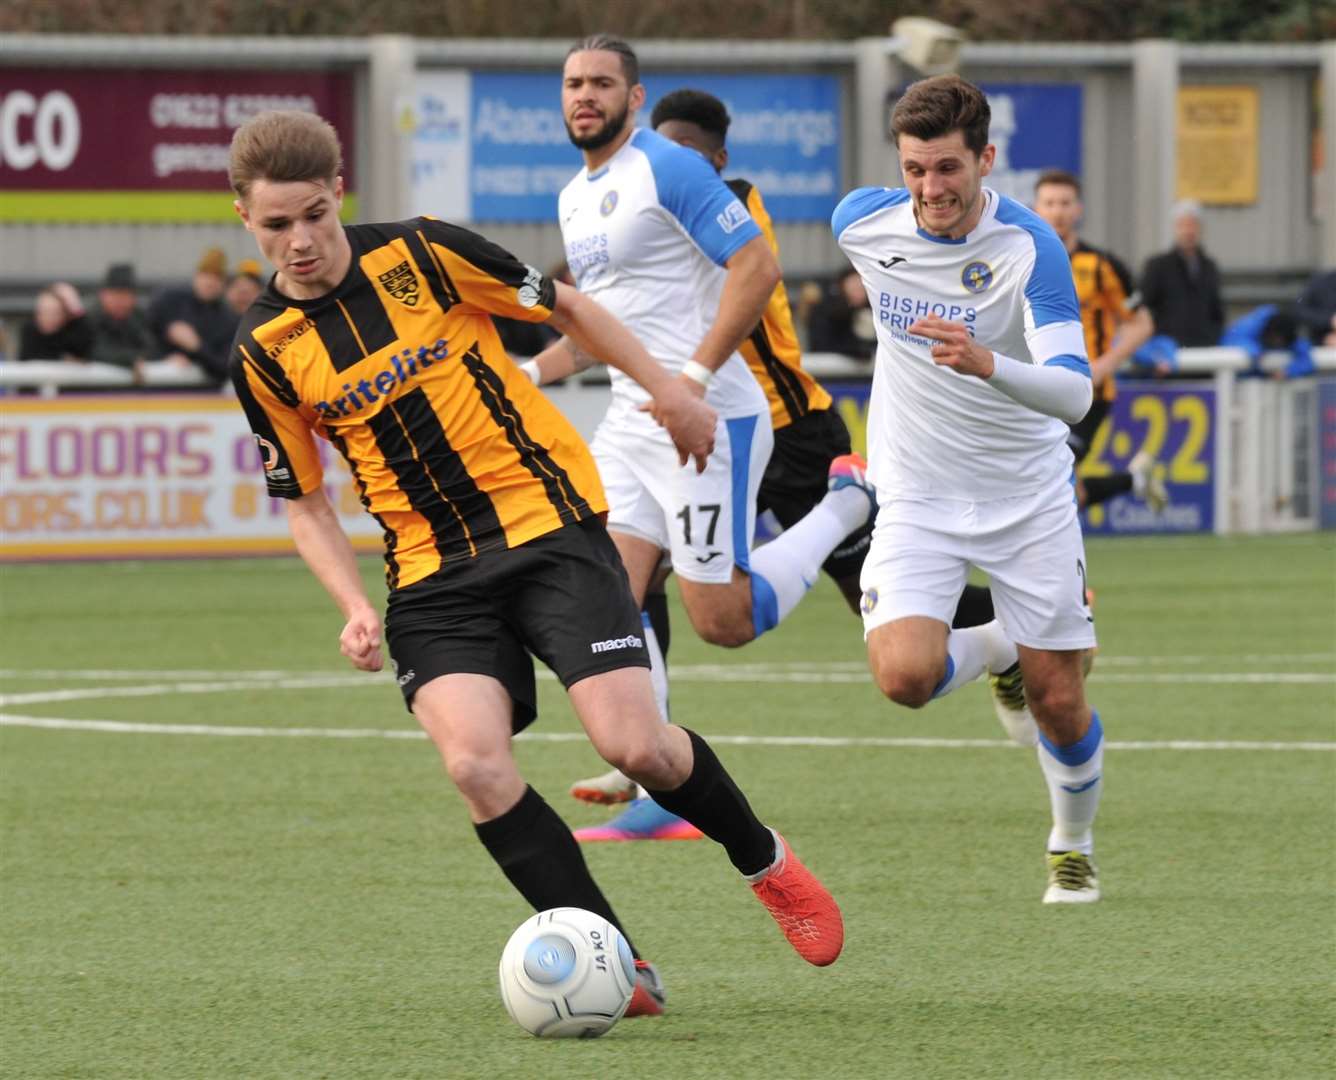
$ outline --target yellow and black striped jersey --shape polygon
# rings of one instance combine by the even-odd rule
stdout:
[[[802,366],[801,350],[795,330],[785,288],[782,280],[775,288],[759,323],[739,350],[768,398],[774,430],[778,430],[810,412],[827,409],[831,404],[831,396]],[[779,251],[772,223],[758,190],[746,180],[734,178],[725,182],[744,204],[762,231],[768,244],[778,260]]]
[[[318,490],[323,480],[314,435],[327,439],[347,460],[363,504],[385,529],[387,578],[394,589],[431,575],[445,562],[518,545],[563,526],[606,512],[606,500],[592,456],[574,428],[505,353],[489,315],[541,322],[550,316],[556,289],[544,276],[473,232],[428,217],[402,222],[350,226],[344,229],[353,252],[349,272],[337,288],[314,301],[290,300],[270,285],[243,318],[232,348],[232,379],[262,452],[269,494],[292,499]]]
[[[1132,278],[1126,267],[1112,254],[1079,241],[1070,256],[1083,327],[1088,358],[1092,361],[1107,351],[1118,329],[1130,316],[1128,301],[1133,292]],[[1105,400],[1112,401],[1116,395],[1116,380],[1111,376],[1103,385],[1100,392]]]

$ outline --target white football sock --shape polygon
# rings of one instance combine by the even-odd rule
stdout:
[[[1078,851],[1090,856],[1093,852],[1092,828],[1102,791],[1103,733],[1099,714],[1092,710],[1090,727],[1081,740],[1071,746],[1056,747],[1041,732],[1038,750],[1039,762],[1049,788],[1053,822],[1047,849],[1051,851]]]
[[[934,692],[933,698],[941,697],[976,679],[986,671],[995,673],[1003,671],[1016,662],[1017,654],[1015,645],[1007,639],[998,621],[994,620],[981,626],[950,630],[947,640],[947,673]]]
[[[769,542],[750,551],[750,569],[768,583],[778,604],[773,617],[776,623],[787,617],[818,578],[821,566],[846,537],[866,523],[871,511],[870,501],[862,489],[851,486],[830,492],[797,523]],[[758,616],[756,629],[758,636],[775,624]]]

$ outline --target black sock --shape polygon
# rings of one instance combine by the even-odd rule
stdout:
[[[1101,503],[1117,495],[1133,491],[1133,480],[1131,474],[1125,472],[1102,477],[1083,477],[1085,496],[1083,505],[1087,507]]]
[[[670,641],[670,627],[666,592],[652,592],[646,595],[642,609],[647,616],[656,636],[666,666]]]
[[[951,624],[953,628],[967,628],[986,624],[995,618],[990,589],[984,586],[966,585],[960,599]]]
[[[582,908],[608,919],[631,941],[589,871],[577,842],[563,821],[531,786],[513,807],[498,817],[474,826],[479,839],[510,881],[536,911],[565,906]],[[632,952],[639,959],[632,943]]]
[[[767,868],[775,859],[774,835],[755,816],[748,802],[706,742],[694,732],[685,729],[691,741],[693,752],[693,768],[686,781],[675,790],[648,792],[659,805],[693,824],[709,837],[724,846],[733,865],[744,874],[755,874]]]

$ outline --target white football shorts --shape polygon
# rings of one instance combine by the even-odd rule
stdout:
[[[1047,490],[1018,497],[976,502],[955,499],[889,497],[880,507],[860,581],[865,635],[880,625],[909,616],[928,616],[950,625],[971,565],[989,575],[995,612],[1007,636],[1018,644],[1044,650],[1077,650],[1096,646],[1093,617],[1086,601],[1086,560],[1072,483],[1064,481]]]
[[[608,529],[647,540],[670,552],[673,570],[686,580],[704,584],[729,583],[734,565],[746,570],[755,529],[757,493],[773,446],[773,433],[768,412],[718,421],[715,447],[704,472],[697,474],[694,461],[682,467],[670,439],[661,429],[629,430],[624,426],[600,425],[591,446],[609,502]]]

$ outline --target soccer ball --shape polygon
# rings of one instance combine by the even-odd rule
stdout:
[[[584,909],[565,907],[543,911],[528,919],[513,932],[503,951],[499,967],[501,996],[511,1017],[528,1032],[541,1037],[598,1037],[610,1029],[625,1012],[635,987],[634,960],[627,940],[611,922]]]

